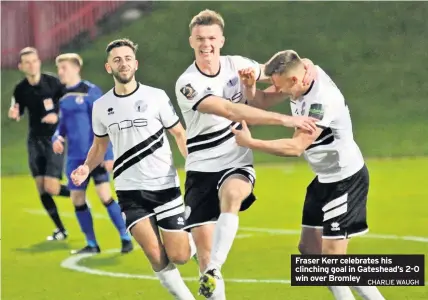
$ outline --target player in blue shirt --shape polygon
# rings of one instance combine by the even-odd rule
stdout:
[[[67,138],[67,162],[66,171],[69,187],[77,218],[82,231],[85,235],[87,242],[85,247],[71,253],[99,253],[100,249],[95,236],[92,215],[86,201],[86,191],[89,179],[80,186],[75,186],[70,178],[71,172],[84,162],[93,141],[92,120],[92,105],[102,95],[102,91],[95,85],[87,81],[82,81],[80,75],[80,69],[82,65],[82,58],[77,54],[70,53],[61,55],[56,58],[59,77],[62,83],[66,85],[67,92],[60,100],[60,115],[58,127],[52,138],[54,153],[60,153],[64,152],[64,139]],[[119,205],[112,197],[109,179],[109,174],[113,166],[113,153],[111,143],[106,154],[104,163],[95,169],[90,176],[94,181],[98,196],[106,207],[112,221],[119,232],[122,243],[122,253],[132,252],[133,246],[129,234],[127,234],[125,224],[121,215],[121,210]]]

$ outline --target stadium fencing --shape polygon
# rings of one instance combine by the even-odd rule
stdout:
[[[1,15],[2,19],[1,34],[2,38],[1,53],[1,67],[4,68],[16,67],[17,61],[17,52],[28,45],[38,49],[41,60],[51,59],[59,53],[61,47],[81,35],[86,35],[92,40],[97,34],[97,28],[96,24],[105,17],[114,12],[121,6],[128,2],[124,1],[69,1],[65,2],[55,1],[43,1],[39,2],[31,1],[20,2],[16,1],[2,1],[2,10]]]

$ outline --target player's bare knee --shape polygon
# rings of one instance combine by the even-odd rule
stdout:
[[[112,194],[110,189],[110,185],[107,183],[103,183],[96,185],[96,191],[98,196],[104,205],[105,204],[109,204],[112,198]]]
[[[250,194],[250,191],[246,191],[245,189],[241,189],[228,187],[227,189],[223,189],[220,195],[220,201],[221,211],[224,212],[238,212],[240,209],[242,201]]]
[[[154,245],[145,245],[143,249],[145,253],[145,254],[149,261],[154,271],[158,272],[159,271],[165,268],[169,262],[167,256],[163,250],[158,245],[152,244]]]
[[[167,249],[166,250],[169,261],[175,264],[180,265],[187,263],[190,258],[190,247],[176,247]]]
[[[85,191],[77,190],[71,190],[70,192],[70,196],[75,207],[79,207],[85,205],[86,201],[86,198]]]
[[[46,192],[52,195],[58,195],[60,191],[60,184],[59,180],[55,178],[51,178],[45,177],[44,180],[44,184],[43,184],[45,192]]]
[[[299,252],[302,254],[320,254],[322,250],[321,244],[319,244],[315,242],[309,243],[299,242],[298,247]]]
[[[334,254],[339,255],[346,254],[348,241],[347,239],[324,239],[322,245],[322,254]]]
[[[39,193],[41,195],[45,192],[44,187],[44,178],[40,176],[38,176],[34,178],[35,180],[36,186]]]

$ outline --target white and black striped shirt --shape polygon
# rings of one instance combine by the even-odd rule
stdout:
[[[168,96],[163,90],[139,84],[134,92],[125,96],[116,95],[113,88],[94,103],[92,117],[94,135],[101,136],[109,136],[112,143],[115,161],[114,162],[113,176],[116,190],[160,190],[179,186],[179,179],[175,168],[169,143],[164,128],[171,128],[179,122],[178,118]]]
[[[339,181],[353,175],[361,169],[364,164],[364,160],[360,150],[354,139],[350,114],[349,109],[346,103],[343,95],[331,79],[321,68],[317,66],[318,78],[313,82],[309,91],[299,99],[291,102],[292,115],[312,116],[321,120],[316,125],[324,129],[319,137],[304,151],[304,156],[314,171],[318,176],[319,181],[325,183]]]
[[[178,78],[175,89],[178,102],[186,124],[188,155],[186,162],[186,170],[205,172],[216,172],[230,168],[246,166],[253,164],[253,155],[251,150],[237,145],[233,134],[230,130],[230,126],[237,127],[241,125],[219,116],[198,112],[197,107],[203,100],[212,95],[224,98],[236,103],[245,103],[242,91],[243,87],[239,79],[238,70],[251,67],[256,70],[256,76],[260,78],[260,67],[257,62],[240,56],[220,56],[220,71],[214,75],[207,75],[201,72],[195,63],[189,66],[185,72]]]

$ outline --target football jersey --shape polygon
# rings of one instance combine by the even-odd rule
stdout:
[[[358,146],[354,140],[350,112],[343,95],[335,84],[331,79],[320,67],[316,66],[318,74],[318,78],[313,82],[309,90],[301,97],[291,102],[291,108],[293,116],[310,116],[319,119],[317,126],[324,129],[319,137],[304,151],[304,156],[317,176],[319,181],[323,183],[336,182],[351,176],[360,170],[364,164],[364,160],[361,152]]]
[[[230,128],[240,126],[240,124],[216,115],[199,112],[196,107],[205,99],[211,95],[221,97],[235,103],[246,103],[243,94],[243,87],[240,81],[238,70],[251,67],[255,69],[257,78],[259,78],[261,70],[258,62],[239,56],[220,56],[220,68],[217,74],[209,75],[202,73],[195,62],[178,78],[175,89],[177,100],[186,124],[188,156],[186,160],[186,170],[205,172],[215,172],[227,169],[253,164],[253,155],[250,149],[238,146]]]
[[[116,94],[113,89],[94,102],[92,118],[94,134],[101,137],[108,135],[113,146],[114,159],[113,176],[116,190],[161,190],[179,186],[178,174],[173,164],[173,160],[169,142],[164,130],[171,128],[178,123],[179,119],[166,93],[162,90],[137,83],[137,89],[132,93],[124,96]]]
[[[94,135],[93,134],[91,117],[93,104],[102,94],[101,89],[95,85],[87,81],[80,81],[77,85],[70,87],[66,87],[66,94],[60,99],[59,104],[60,108],[59,115],[59,121],[57,129],[52,138],[52,142],[58,138],[58,135],[67,138],[67,159],[85,159],[92,144]],[[113,154],[111,145],[110,143],[105,156],[105,160],[113,160]]]

